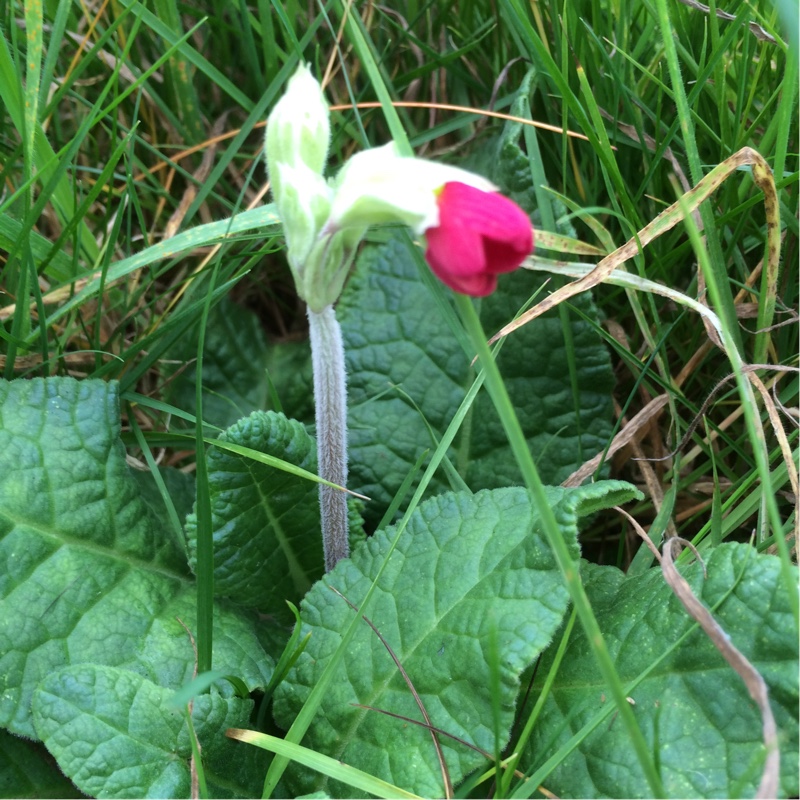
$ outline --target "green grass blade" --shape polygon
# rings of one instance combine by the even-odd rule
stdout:
[[[783,528],[774,492],[770,480],[769,460],[761,421],[757,416],[757,404],[753,389],[743,370],[743,364],[736,349],[731,332],[723,319],[721,333],[735,375],[749,440],[752,446],[758,474],[761,480],[761,488],[769,522],[772,527],[782,566],[782,573],[796,625],[800,625],[800,607],[788,547],[782,534]],[[722,297],[727,294],[727,278],[724,287],[719,286],[718,277],[711,265],[707,250],[703,246],[699,232],[690,213],[684,215],[684,222],[695,252],[706,278],[711,299],[718,308],[723,302]],[[759,541],[766,537],[766,533],[762,530],[758,535]]]
[[[16,69],[5,37],[0,35],[0,98],[14,125],[21,135],[25,129],[25,110]],[[38,120],[27,135],[33,143],[30,153],[32,167],[43,183],[47,182],[54,173],[59,162],[55,153]],[[75,213],[73,189],[67,176],[62,176],[52,194],[52,201],[62,223],[67,224],[73,217]],[[85,222],[81,219],[80,230],[80,243],[88,260],[94,261],[98,254],[98,248]]]
[[[691,180],[695,185],[704,177],[690,108],[685,91],[683,78],[679,64],[673,29],[667,0],[655,0],[664,52],[668,67],[681,130],[689,164]],[[715,222],[710,205],[704,202],[699,209],[703,224],[709,255],[709,263],[714,272],[716,283],[720,291],[718,299],[718,313],[731,333],[731,339],[737,350],[741,352],[742,343],[732,296],[727,281],[727,274]]]
[[[154,0],[155,16],[168,27],[173,37],[184,42],[169,59],[167,73],[171,83],[172,97],[178,116],[184,124],[189,144],[199,142],[205,137],[205,128],[199,113],[199,103],[191,73],[190,64],[184,52],[195,49],[183,39],[184,32],[176,0]]]
[[[348,36],[368,76],[371,85],[381,103],[381,107],[392,138],[402,154],[410,156],[414,154],[404,127],[392,102],[392,98],[381,70],[377,62],[376,53],[367,38],[363,22],[358,12],[356,5],[350,5],[346,28]]]
[[[257,746],[274,753],[281,758],[294,761],[340,782],[380,798],[418,798],[418,796],[335,759],[287,740],[259,732],[237,729],[230,729],[227,734],[235,739]]]
[[[540,517],[546,537],[564,577],[565,583],[595,655],[600,670],[613,697],[621,719],[626,728],[638,760],[655,797],[664,797],[665,793],[648,746],[634,716],[580,579],[570,558],[566,544],[560,534],[557,521],[547,499],[545,490],[499,370],[486,343],[487,339],[471,299],[462,295],[455,295],[457,309],[477,351],[480,362],[487,374],[487,387],[503,426],[526,485]]]
[[[113,264],[109,269],[105,281],[106,285],[121,279],[135,271],[175,256],[193,248],[211,244],[250,230],[263,229],[266,234],[279,232],[279,220],[272,203],[238,214],[231,219],[204,224],[188,230],[166,241],[155,244],[136,254]],[[102,285],[101,277],[91,277],[84,287],[48,317],[47,325],[52,325],[99,292]]]
[[[238,106],[249,112],[253,105],[252,100],[225,75],[192,47],[185,42],[185,36],[180,36],[154,14],[147,9],[137,0],[120,0],[122,4],[143,21],[145,25],[162,38],[171,47],[177,46],[180,57],[185,58],[187,63],[199,70],[209,81],[213,83],[222,91]]]

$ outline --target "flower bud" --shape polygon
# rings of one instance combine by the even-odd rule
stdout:
[[[285,93],[274,107],[268,119],[266,135],[266,146],[267,164],[274,196],[279,203],[283,185],[275,167],[280,163],[295,166],[303,165],[320,176],[326,164],[330,137],[329,110],[320,85],[305,64],[300,64],[294,75],[289,79]]]
[[[533,236],[529,217],[520,207],[497,192],[497,187],[485,178],[457,167],[400,155],[394,143],[358,153],[347,162],[334,182],[330,217],[322,231],[323,235],[353,228],[361,230],[373,224],[402,223],[426,238],[426,259],[435,274],[454,291],[473,296],[484,296],[495,290],[498,275],[516,269],[533,250]]]
[[[426,245],[425,259],[439,279],[455,291],[475,297],[487,296],[496,288],[498,275],[516,269],[534,249],[533,232],[528,214],[511,200],[495,192],[486,192],[459,182],[448,182],[438,194],[439,224],[425,231]]]
[[[266,138],[267,165],[276,207],[284,228],[288,251],[288,259],[298,294],[312,310],[318,313],[338,299],[362,230],[334,233],[322,231],[329,217],[332,193],[323,175],[326,162],[330,136],[328,107],[319,84],[305,65],[301,64],[288,83],[286,92],[275,106],[268,120]]]

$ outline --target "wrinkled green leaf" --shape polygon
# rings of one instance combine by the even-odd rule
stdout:
[[[397,236],[384,245],[365,249],[339,306],[349,370],[351,487],[374,498],[367,508],[368,521],[376,523],[424,449],[431,446],[431,434],[440,437],[463,398],[474,374],[469,362],[474,354],[465,355],[430,292],[421,284],[417,262],[405,236]],[[572,305],[540,317],[508,337],[497,361],[543,480],[556,485],[606,446],[612,431],[612,392],[614,381],[607,349],[592,324],[599,316],[589,293],[573,298]],[[522,484],[521,477],[490,397],[481,392],[449,457],[472,490]],[[529,155],[521,150],[522,123],[508,120],[500,135],[484,144],[465,165],[486,176],[530,214],[539,226]],[[516,316],[523,304],[542,287],[542,277],[521,270],[501,277],[497,290],[479,303],[481,323],[490,336]],[[530,85],[527,79],[521,87],[510,113],[521,117],[529,103]],[[570,224],[558,222],[560,234],[576,235]],[[449,485],[443,473],[431,488],[441,490]]]
[[[192,510],[196,495],[196,485],[194,475],[171,467],[159,467],[159,473],[163,481],[169,498],[174,506],[177,517],[182,521]],[[137,481],[142,498],[158,521],[158,524],[166,529],[171,524],[164,498],[161,495],[158,485],[149,471],[136,470],[131,473]],[[181,545],[184,550],[184,538],[181,534]]]
[[[117,386],[99,381],[57,378],[0,383],[0,724],[15,733],[35,737],[29,709],[33,689],[44,678],[63,666],[89,662],[135,670],[163,687],[176,689],[191,678],[195,656],[189,634],[196,626],[194,584],[179,543],[173,540],[171,527],[159,523],[140,496],[138,484],[129,473],[121,440]],[[220,603],[214,617],[214,667],[242,678],[250,689],[267,685],[274,665],[257,641],[253,619]]]
[[[215,562],[215,592],[240,604],[292,618],[285,601],[297,604],[311,586],[324,572],[317,484],[221,449],[209,448],[207,458],[211,499]],[[316,473],[316,444],[301,424],[274,412],[256,412],[224,431],[220,439],[269,454]],[[186,531],[193,565],[196,552],[196,518],[191,514],[187,520]]]
[[[310,354],[310,346],[308,341],[275,343],[268,349],[267,364],[268,375],[280,405],[280,410],[289,417],[310,425],[314,424],[313,376]],[[271,397],[269,407],[273,406]]]
[[[568,595],[526,491],[515,487],[477,493],[448,493],[426,501],[414,512],[380,580],[368,615],[405,668],[435,725],[492,753],[495,745],[492,724],[494,703],[498,703],[503,737],[512,725],[521,672],[549,642],[567,606]],[[359,703],[420,720],[420,713],[402,677],[383,644],[365,623],[351,643],[303,744],[423,796],[443,796],[443,783],[429,733],[420,727],[351,705]],[[275,696],[275,717],[281,726],[288,727],[312,689],[355,612],[328,585],[358,607],[384,559],[396,530],[392,527],[376,533],[314,587],[302,604],[303,632],[313,632],[308,646]],[[626,483],[600,483],[574,490],[548,489],[558,522],[577,562],[577,518],[584,502],[603,500],[611,506],[636,494]],[[478,754],[442,736],[442,747],[454,782],[486,761]],[[300,793],[323,789],[338,797],[353,791],[296,768],[294,789]],[[495,668],[499,674],[499,690],[493,699],[490,676]],[[492,664],[492,652],[499,653],[499,664]]]
[[[268,400],[267,364],[268,352],[266,340],[260,321],[254,313],[226,298],[213,308],[209,315],[206,332],[203,367],[203,414],[205,422],[224,428],[255,410],[266,409]],[[197,332],[196,327],[171,349],[163,365],[164,370],[176,376],[166,384],[165,400],[193,415],[196,411],[196,370],[194,364],[197,354]]]
[[[16,737],[0,729],[0,798],[79,798],[84,796],[63,774],[42,744]]]
[[[752,796],[759,781],[763,760],[760,716],[744,685],[703,632],[698,629],[631,692],[638,723],[657,754],[661,777],[669,797],[706,797]],[[765,678],[781,739],[783,793],[796,797],[798,790],[798,638],[776,557],[756,555],[755,549],[743,544],[723,544],[706,555],[707,579],[699,562],[680,568],[696,594],[710,610],[723,601],[713,613],[733,642]],[[614,568],[583,564],[587,592],[623,683],[634,680],[694,624],[663,580],[660,569],[651,569],[644,576],[628,578]],[[529,775],[609,702],[582,630],[573,633],[554,685],[520,766]],[[558,797],[643,797],[650,792],[622,726],[606,720],[546,777],[543,784]],[[536,675],[539,683],[546,677],[550,658],[546,655]]]
[[[358,268],[339,306],[349,373],[349,444],[351,463],[350,487],[373,498],[367,509],[368,519],[375,523],[424,449],[432,446],[428,426],[440,438],[464,397],[474,373],[465,354],[420,278],[413,254],[402,237],[394,237],[384,246],[367,248],[359,260]],[[543,480],[558,484],[586,459],[602,449],[610,436],[612,372],[606,348],[590,324],[571,313],[569,319],[570,342],[566,342],[558,315],[541,317],[509,337],[500,354],[499,365]],[[472,489],[491,488],[521,483],[521,477],[489,396],[481,393],[450,457]],[[481,302],[481,316],[486,331],[492,333],[512,318],[537,286],[538,277],[520,272],[502,277],[498,291]],[[597,316],[589,296],[580,296],[574,304],[590,318]],[[571,358],[578,366],[575,396],[567,364]],[[441,491],[447,485],[443,477],[433,488]]]
[[[78,787],[91,796],[102,798],[158,797],[188,797],[190,792],[190,770],[191,744],[183,710],[170,707],[171,690],[160,687],[138,674],[115,668],[86,664],[64,668],[47,677],[34,692],[33,708],[36,730],[65,773],[70,775]],[[194,698],[192,712],[193,726],[202,750],[203,763],[213,772],[214,764],[234,759],[240,749],[224,736],[225,729],[246,723],[254,701],[233,696],[226,698],[213,691]],[[241,786],[237,796],[251,796],[254,786]],[[215,787],[214,797],[232,796],[225,788]]]

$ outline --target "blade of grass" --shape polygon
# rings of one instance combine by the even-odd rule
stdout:
[[[689,163],[692,184],[696,185],[704,178],[690,108],[684,87],[667,0],[655,0],[662,41],[684,143]],[[713,271],[718,292],[718,313],[730,334],[730,340],[738,352],[741,352],[742,342],[724,260],[712,210],[708,203],[702,203],[699,208],[709,255],[708,264]]]
[[[151,450],[134,414],[128,412],[127,419],[132,431],[142,452],[166,509],[168,518],[172,527],[175,541],[185,547],[185,540],[182,525],[169,492]]]
[[[380,798],[418,798],[418,796],[335,759],[290,741],[263,733],[240,729],[228,729],[227,736],[251,744],[274,753],[277,757],[294,761],[340,782]]]
[[[541,216],[543,228],[550,231],[558,231],[551,196],[547,191],[548,182],[545,173],[536,130],[533,126],[524,126],[523,131],[533,186],[537,201],[537,208]],[[576,423],[576,436],[579,443],[578,460],[582,462],[584,458],[582,450],[583,434],[581,423],[578,367],[575,361],[572,330],[567,306],[562,304],[558,310],[560,325],[567,355],[567,366],[570,379],[574,416]],[[520,96],[527,98],[536,85],[536,73],[535,68],[528,71],[519,90]],[[524,102],[515,112],[527,119],[532,119],[528,102]]]
[[[185,222],[191,220],[203,204],[221,177],[230,167],[231,162],[239,155],[243,144],[251,134],[256,124],[267,117],[267,110],[275,99],[282,91],[286,82],[294,72],[300,57],[297,53],[302,53],[308,45],[317,35],[322,22],[322,17],[318,15],[307,29],[298,45],[298,50],[288,58],[257,103],[253,105],[239,131],[225,151],[218,159],[207,179],[199,189],[195,198],[187,211]]]
[[[764,432],[756,413],[757,405],[752,387],[743,371],[743,364],[726,321],[722,319],[721,335],[735,374],[749,440],[752,446],[758,474],[761,481],[762,501],[765,505],[769,523],[772,527],[780,558],[782,575],[790,600],[790,604],[796,625],[800,624],[800,608],[787,545],[782,535],[782,524],[773,488],[770,481],[769,461]],[[729,294],[726,276],[721,287],[693,217],[684,210],[684,225],[690,238],[696,256],[704,273],[713,304],[719,309],[724,303],[723,297]],[[762,531],[759,540],[766,535]],[[678,201],[683,205],[683,199]]]
[[[152,12],[145,8],[139,0],[120,0],[121,4],[142,20],[145,25],[164,40],[171,47],[177,47],[177,54],[198,70],[212,83],[229,96],[236,105],[249,112],[253,106],[252,100],[223,73],[215,67],[193,47],[187,43],[185,35],[178,35]]]
[[[658,797],[665,796],[663,785],[653,762],[649,748],[634,716],[582,584],[580,576],[571,559],[565,542],[560,534],[553,510],[549,505],[543,484],[527,445],[525,437],[497,366],[486,342],[486,338],[471,299],[462,295],[455,295],[456,307],[478,353],[478,357],[487,375],[487,387],[533,502],[539,514],[544,532],[564,578],[565,583],[594,653],[599,668],[613,697],[622,721],[625,726],[639,762],[653,794]]]
[[[363,21],[359,15],[356,3],[345,3],[343,13],[348,13],[346,28],[346,32],[380,102],[384,117],[391,135],[401,154],[409,156],[414,155],[404,127],[400,120],[396,109],[392,102],[392,97],[386,85],[383,74],[378,64],[375,52],[366,36]]]
[[[23,146],[23,177],[26,181],[32,175],[35,164],[35,140],[38,123],[39,97],[43,44],[43,9],[41,0],[25,0],[24,8],[27,49],[25,56],[26,71],[24,89],[24,109],[22,134]]]
[[[272,203],[240,213],[232,218],[197,226],[170,239],[153,245],[134,255],[113,264],[108,270],[105,283],[106,287],[137,270],[186,251],[228,238],[236,234],[255,229],[266,229],[266,233],[277,233],[279,229],[279,219]],[[45,301],[58,301],[63,298],[70,298],[48,317],[47,324],[52,325],[74,309],[98,293],[101,286],[101,275],[90,272],[81,278],[79,291],[72,293],[78,287],[71,284],[60,287],[45,296]]]
[[[508,767],[504,772],[500,773],[501,777],[497,797],[509,797],[515,769],[518,768],[521,755],[529,739],[546,700],[549,695],[565,653],[578,614],[574,605],[564,628],[550,668],[534,705],[526,720],[524,728],[514,743],[513,747],[514,755],[508,760]]]
[[[412,485],[430,452],[427,448],[420,455],[415,463],[406,475],[383,516],[376,527],[376,531],[380,531],[391,523],[405,498],[410,490]]]
[[[193,48],[186,42],[182,47],[177,48],[168,60],[167,74],[171,83],[173,101],[179,118],[184,125],[189,143],[201,141],[205,135],[205,127],[199,113],[200,106],[185,51]],[[176,0],[154,0],[154,10],[156,17],[169,27],[173,37],[177,40],[183,39],[184,30]]]
[[[32,204],[30,182],[35,170],[35,138],[38,125],[39,89],[42,55],[42,5],[40,0],[26,0],[24,8],[27,48],[25,55],[24,112],[21,129],[23,160],[23,181],[26,185],[22,198],[22,205],[27,215]],[[8,287],[19,298],[28,298],[28,278],[37,291],[35,266],[29,245],[24,244],[17,271],[10,270],[12,278]],[[28,337],[31,327],[31,320],[28,303],[18,304],[12,321],[11,334],[14,341]],[[12,340],[9,344],[5,374],[7,379],[11,379],[16,353],[16,346]],[[15,263],[15,256],[9,253],[8,261],[11,266]],[[46,344],[43,357],[46,358]]]
[[[276,39],[270,3],[266,0],[257,0],[258,18],[260,24],[261,44],[263,63],[263,76],[273,76],[278,71],[278,57],[280,49]],[[242,3],[243,9],[246,4]]]
[[[12,122],[25,141],[25,118],[26,112],[20,90],[20,81],[5,37],[0,35],[0,98]],[[39,122],[33,125],[29,134],[32,138],[33,144],[30,154],[33,169],[43,182],[48,181],[59,163],[56,155]],[[75,215],[72,185],[65,175],[58,183],[52,194],[52,201],[61,221],[64,225]],[[87,258],[92,261],[97,257],[98,249],[93,237],[83,220],[80,226],[80,244]]]

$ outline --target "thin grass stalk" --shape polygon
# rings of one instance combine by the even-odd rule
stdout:
[[[172,83],[171,92],[178,111],[178,117],[185,127],[184,134],[188,134],[192,144],[202,141],[206,134],[200,114],[200,106],[191,75],[192,71],[182,50],[178,49],[170,56],[167,66],[167,71]],[[173,0],[155,0],[155,14],[172,32],[179,39],[183,37],[183,25],[177,3]]]
[[[278,72],[278,45],[276,39],[272,13],[269,0],[257,0],[256,4],[261,31],[260,37],[263,62],[263,74],[270,77]]]
[[[196,450],[196,527],[197,545],[195,574],[197,586],[196,606],[197,620],[196,642],[197,646],[197,673],[203,673],[212,669],[213,632],[214,566],[212,513],[203,424],[203,366],[206,329],[219,267],[218,261],[212,271],[199,325],[195,373],[196,387],[195,403],[196,409],[195,444]]]
[[[687,156],[692,184],[697,185],[703,177],[703,172],[689,105],[682,77],[667,0],[656,0],[655,4],[673,93]],[[706,202],[701,204],[699,209],[702,220],[710,258],[708,264],[713,271],[717,285],[720,290],[727,280],[721,248],[710,205]],[[732,331],[731,342],[740,353],[741,337],[738,330],[736,313],[730,291],[720,291],[717,307],[718,313],[728,330]]]
[[[538,142],[537,131],[531,126],[525,126],[523,131],[538,209],[542,220],[542,225],[546,230],[557,231],[555,215],[552,205],[552,197],[547,190],[548,184]],[[571,320],[568,307],[561,303],[558,307],[559,318],[567,356],[567,366],[569,374],[573,404],[578,430],[578,441],[582,443],[583,435],[579,393],[578,366],[575,360]],[[534,70],[528,73],[531,88],[535,88],[538,82],[538,77]],[[522,115],[527,119],[531,119],[530,109],[526,106]],[[585,460],[581,449],[579,461]]]
[[[562,634],[550,668],[534,705],[528,716],[523,729],[513,746],[514,753],[508,760],[507,769],[500,773],[498,785],[499,789],[497,797],[508,797],[514,776],[514,770],[518,768],[521,755],[531,736],[535,724],[550,693],[568,645],[577,616],[576,610],[574,606],[564,627]]]
[[[775,109],[775,117],[777,128],[773,169],[779,183],[783,180],[786,163],[787,153],[790,147],[790,139],[792,128],[797,118],[796,108],[798,95],[798,71],[800,67],[797,56],[797,50],[789,54],[785,61],[785,71],[781,85],[781,93]]]
[[[578,572],[570,556],[553,511],[549,504],[545,490],[501,375],[487,344],[486,337],[471,299],[462,295],[456,295],[456,306],[463,323],[471,337],[486,375],[487,387],[541,521],[544,532],[561,571],[566,585],[592,648],[599,668],[608,686],[629,736],[644,774],[654,796],[663,797],[665,792],[651,755],[651,750],[638,726],[583,586]]]
[[[23,138],[25,109],[20,88],[21,77],[18,75],[5,37],[0,35],[0,100],[4,105],[14,126]],[[32,155],[35,171],[44,184],[61,163],[41,127],[37,122],[34,130]],[[52,202],[62,224],[66,224],[75,214],[73,188],[67,175],[62,177],[53,192]],[[98,253],[98,248],[85,222],[81,219],[80,240],[81,246],[88,259],[93,261]]]
[[[752,446],[758,474],[761,482],[762,500],[766,514],[773,531],[781,562],[781,570],[796,625],[800,624],[800,612],[797,589],[787,545],[782,534],[782,524],[770,475],[769,460],[763,429],[756,418],[754,409],[758,408],[752,387],[743,370],[744,366],[726,321],[722,317],[720,333],[736,377],[736,384],[741,399],[747,434]],[[719,310],[725,290],[720,286],[717,275],[710,262],[709,254],[704,246],[698,229],[691,215],[684,210],[684,224],[704,275],[713,304]]]
[[[29,183],[34,173],[36,132],[38,125],[38,108],[39,86],[42,56],[42,4],[36,0],[27,0],[24,10],[27,39],[25,85],[23,90],[24,106],[21,129],[23,164],[23,182]],[[15,293],[18,299],[11,330],[11,337],[8,343],[8,357],[6,363],[5,378],[12,379],[18,341],[30,333],[31,321],[28,299],[28,288],[29,268],[33,272],[31,284],[36,286],[36,272],[29,245],[26,241],[19,256],[17,274],[11,273],[10,289]],[[28,184],[22,196],[22,205],[27,213],[34,200]],[[47,350],[45,345],[43,355],[45,359]]]
[[[414,155],[405,130],[393,103],[391,94],[387,88],[370,42],[365,35],[364,23],[357,11],[356,4],[343,3],[343,13],[347,13],[346,31],[381,105],[384,116],[392,138],[403,155]]]

